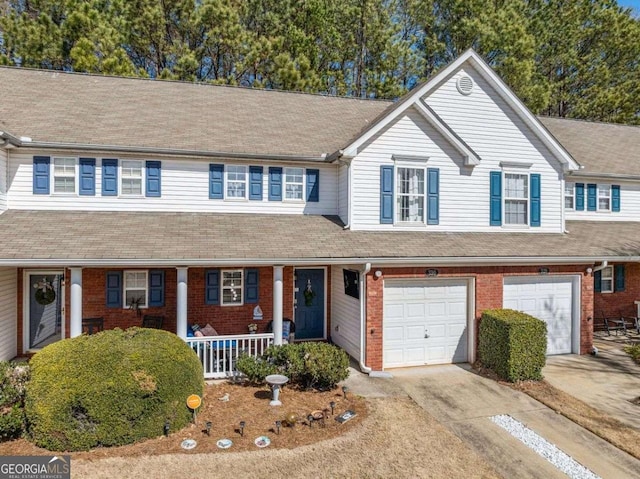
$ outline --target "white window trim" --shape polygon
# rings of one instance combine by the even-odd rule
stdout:
[[[526,171],[524,167],[520,169],[513,168],[513,164],[511,164],[511,169],[506,169],[502,171],[502,224],[504,228],[511,229],[526,229],[530,228],[531,215],[530,208],[531,196],[530,179],[530,175],[529,171]],[[507,200],[524,201],[526,199],[522,198],[506,197],[506,175],[517,175],[526,176],[526,181],[527,193],[525,210],[527,221],[525,224],[512,224],[506,222],[506,204]]]
[[[403,157],[403,162],[396,161],[394,166],[394,190],[393,195],[394,207],[394,226],[407,227],[426,226],[427,216],[427,195],[428,183],[426,163],[428,158],[420,157],[412,158],[409,162],[407,157]],[[423,217],[422,221],[399,221],[398,200],[398,183],[397,178],[399,169],[405,169],[419,169],[423,170],[424,189],[423,198]]]
[[[245,278],[244,269],[224,269],[220,271],[220,305],[225,307],[236,306],[243,306],[245,297],[244,296]],[[241,283],[239,287],[241,300],[239,303],[224,303],[224,292],[225,288],[224,283],[224,273],[234,273],[239,271],[241,275]],[[230,289],[227,286],[226,289]]]
[[[304,168],[293,166],[288,167],[284,167],[282,172],[283,176],[282,181],[282,202],[299,203],[306,203],[306,168]],[[302,195],[301,199],[288,199],[286,194],[287,186],[287,171],[292,169],[302,169]]]
[[[127,309],[130,307],[127,303],[127,293],[126,295],[128,289],[141,289],[139,288],[127,288],[127,284],[126,277],[127,273],[144,273],[146,278],[144,287],[145,291],[145,305],[138,308],[141,309],[148,309],[149,295],[149,276],[148,270],[124,270],[122,277],[122,292],[123,308]]]
[[[604,184],[596,184],[596,211],[604,213],[610,213],[612,210],[612,185],[602,183]],[[607,209],[600,207],[600,201],[601,197],[600,192],[605,190],[601,190],[601,187],[605,187],[608,186],[608,196],[602,196],[602,198],[607,198],[609,201],[609,208]]]
[[[52,195],[59,196],[78,196],[79,182],[79,164],[78,157],[68,156],[55,156],[51,158],[50,190]],[[55,159],[65,159],[74,160],[74,192],[56,192],[55,189]]]
[[[247,201],[248,199],[250,185],[249,182],[249,166],[245,165],[235,164],[224,164],[224,180],[223,184],[224,192],[224,199],[230,201],[236,202],[237,201]],[[228,192],[227,188],[228,184],[228,167],[241,167],[245,169],[245,193],[244,197],[232,197],[228,196]]]
[[[614,293],[614,270],[613,266],[608,266],[602,269],[601,274],[600,283],[601,293]],[[604,281],[610,281],[611,286],[610,289],[604,289],[603,284],[604,286]],[[610,276],[605,277],[605,271],[607,271]]]
[[[118,193],[119,197],[132,198],[144,198],[146,193],[145,189],[146,183],[146,169],[144,160],[130,159],[120,159],[118,162]],[[140,164],[141,172],[141,194],[127,194],[123,193],[123,181],[124,177],[123,172],[123,164],[126,162],[134,162]]]
[[[575,211],[576,207],[576,192],[575,183],[569,182],[565,182],[565,184],[563,192],[563,208],[567,211]],[[570,207],[566,207],[566,198],[570,197],[574,200],[572,201],[573,207],[569,208]],[[571,187],[572,194],[568,196],[566,190],[568,186],[572,186]]]

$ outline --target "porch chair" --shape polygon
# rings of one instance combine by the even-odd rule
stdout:
[[[145,328],[158,329],[162,329],[163,322],[164,320],[164,316],[145,315],[143,316],[142,327]]]
[[[621,321],[622,321],[625,327],[625,335],[627,330],[631,329],[635,329],[638,334],[640,334],[640,321],[638,317],[634,314],[629,315],[625,315],[622,311],[619,311]]]
[[[600,311],[597,318],[603,322],[604,329],[610,337],[611,335],[611,331],[616,331],[616,336],[618,333],[618,331],[623,331],[623,334],[626,334],[626,324],[624,320],[620,317],[613,318],[611,317],[607,317],[604,313],[604,311]]]
[[[104,330],[104,317],[95,317],[93,318],[82,318],[82,332],[91,335],[99,332]]]

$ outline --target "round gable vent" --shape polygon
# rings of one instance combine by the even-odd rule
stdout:
[[[472,93],[474,85],[472,78],[466,75],[461,75],[457,80],[456,85],[459,92],[464,95],[468,95]]]

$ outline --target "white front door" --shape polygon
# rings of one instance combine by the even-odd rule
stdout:
[[[25,271],[23,295],[24,299],[24,351],[31,351],[40,349],[52,343],[64,338],[64,288],[63,284],[64,276],[64,271]]]
[[[385,280],[384,295],[383,343],[384,355],[383,364],[385,368],[459,362],[466,362],[468,358],[467,336],[468,312],[468,280],[447,279],[445,280]]]
[[[544,277],[520,276],[504,278],[504,288],[503,307],[524,312],[543,321],[547,324],[547,355],[572,353],[573,326],[574,320],[574,284],[578,279],[571,276],[548,276]]]

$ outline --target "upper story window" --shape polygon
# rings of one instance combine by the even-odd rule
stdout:
[[[529,209],[529,175],[522,173],[504,173],[504,220],[506,225],[529,225],[528,213]]]
[[[564,203],[565,209],[571,210],[575,209],[575,185],[572,183],[565,183],[565,193],[564,197],[565,197]]]
[[[140,308],[146,308],[148,303],[148,273],[145,269],[144,271],[124,271],[124,307],[127,308],[135,307]]]
[[[598,207],[597,207],[599,211],[611,211],[611,185],[597,184],[598,198]]]
[[[222,278],[222,292],[221,296],[222,298],[221,305],[243,305],[243,269],[237,270],[221,270]]]
[[[76,162],[75,158],[53,158],[53,193],[76,193]]]
[[[425,172],[424,168],[417,168],[397,167],[396,196],[397,222],[411,222],[424,223],[425,207]]]
[[[247,180],[248,178],[246,166],[228,165],[226,168],[226,199],[246,199],[248,190],[247,185]]]
[[[143,194],[143,161],[123,160],[121,167],[121,195],[139,196]]]
[[[284,170],[285,198],[287,200],[304,201],[304,168],[285,168]]]
[[[614,270],[613,266],[608,266],[601,270],[601,281],[600,279],[601,292],[608,293],[614,292],[613,291]]]

